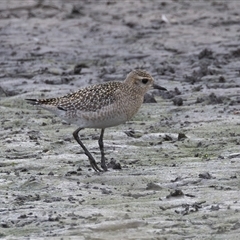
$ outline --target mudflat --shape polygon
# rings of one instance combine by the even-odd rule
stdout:
[[[239,198],[240,176],[240,1],[234,1],[97,1],[17,1],[12,0],[0,2],[0,198],[0,238],[6,239],[119,239],[239,239],[240,229],[240,202]],[[25,98],[47,98],[61,96],[86,86],[109,81],[123,81],[131,69],[144,69],[152,74],[157,84],[167,88],[169,92],[150,91],[145,102],[136,116],[125,124],[106,129],[104,139],[107,162],[120,163],[122,170],[109,169],[106,173],[95,173],[79,145],[74,141],[72,133],[77,127],[65,123],[49,112],[27,104]],[[101,157],[98,147],[99,130],[87,129],[80,132],[83,141],[99,162]]]

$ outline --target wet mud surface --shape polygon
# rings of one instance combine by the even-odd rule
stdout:
[[[0,238],[8,239],[114,239],[146,239],[239,239],[240,229],[240,79],[240,1],[125,1],[121,2],[103,1],[30,1],[1,1],[0,6],[0,142]],[[151,91],[146,98],[147,102],[130,122],[107,130],[104,138],[107,161],[121,163],[122,170],[111,170],[102,174],[93,173],[82,150],[73,139],[72,134],[76,127],[62,123],[60,119],[48,112],[26,104],[25,98],[53,97],[65,94],[87,85],[115,80],[123,80],[130,71],[139,67],[150,72],[158,84],[167,88],[168,92]],[[100,157],[97,141],[100,131],[92,129],[80,132],[86,145],[99,161]]]

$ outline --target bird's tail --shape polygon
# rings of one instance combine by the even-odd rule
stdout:
[[[36,105],[46,105],[57,106],[60,102],[59,98],[51,98],[47,99],[25,99],[29,104]]]
[[[38,99],[24,99],[28,102],[27,103],[34,105],[39,105],[40,104],[40,100]]]

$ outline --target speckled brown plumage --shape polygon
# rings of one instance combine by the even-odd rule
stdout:
[[[37,105],[50,105],[55,106],[61,108],[66,111],[78,110],[86,112],[96,111],[100,109],[105,106],[112,104],[116,101],[115,92],[117,88],[118,90],[120,84],[122,83],[116,82],[110,82],[108,83],[99,85],[95,85],[91,86],[81,89],[76,92],[58,98],[42,99],[36,101]]]

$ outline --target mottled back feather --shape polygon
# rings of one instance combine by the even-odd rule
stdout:
[[[36,99],[36,105],[45,105],[46,109],[49,104],[49,107],[55,106],[59,108],[60,110],[69,111],[79,110],[80,111],[94,112],[106,106],[108,106],[114,103],[116,99],[116,95],[115,93],[123,83],[119,82],[109,82],[104,84],[94,85],[81,89],[73,93],[68,94],[62,97],[45,99]]]

